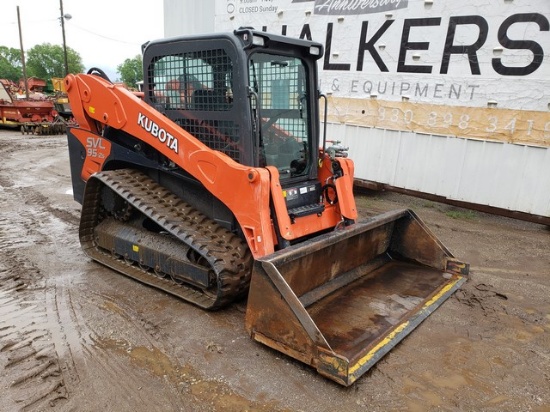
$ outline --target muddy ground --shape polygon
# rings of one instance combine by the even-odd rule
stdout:
[[[356,196],[363,216],[403,207],[412,207],[457,257],[470,262],[473,274],[467,284],[352,387],[343,388],[319,376],[314,370],[250,340],[243,329],[246,301],[219,312],[206,312],[124,277],[87,259],[80,250],[77,234],[80,207],[72,198],[65,136],[37,137],[0,129],[0,410],[5,411],[306,411],[425,410],[550,411],[550,232],[547,227],[483,214],[390,193],[378,193]]]

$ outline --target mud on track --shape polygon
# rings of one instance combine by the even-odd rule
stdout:
[[[220,312],[208,313],[130,280],[88,260],[81,252],[77,236],[80,206],[72,200],[66,140],[63,136],[37,137],[0,129],[0,411],[126,411],[216,411],[292,411],[437,410],[550,411],[550,232],[546,227],[482,214],[393,194],[370,194],[356,198],[364,216],[402,207],[412,207],[458,258],[471,262],[473,275],[463,288],[351,388],[342,388],[317,375],[313,370],[251,341],[244,331],[244,301]]]

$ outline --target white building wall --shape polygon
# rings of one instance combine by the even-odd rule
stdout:
[[[250,26],[292,36],[309,33],[313,40],[325,44],[329,61],[320,61],[321,90],[329,95],[329,139],[343,140],[350,148],[350,157],[355,161],[357,178],[454,200],[532,214],[550,219],[550,29],[550,0],[494,0],[490,1],[464,0],[460,2],[408,0],[395,0],[380,2],[345,2],[334,0],[165,0],[165,36],[233,30],[241,26]],[[442,60],[451,25],[466,16],[470,23],[455,25],[452,47],[470,46],[477,40],[486,40],[476,49],[475,56],[480,73],[476,73],[467,54],[451,53],[447,74],[441,71]],[[375,50],[388,68],[383,72],[370,51],[364,53],[362,69],[357,66],[361,32],[368,23],[365,41],[369,41],[378,32],[383,33],[375,43]],[[525,68],[517,75],[504,74],[493,66],[496,61],[510,68]],[[527,40],[530,45],[501,45],[502,33],[515,42]],[[430,73],[410,72],[416,66],[431,67]],[[406,73],[400,68],[399,59],[404,50]],[[538,44],[542,51],[535,57],[531,47]],[[346,70],[334,70],[335,63],[347,66]],[[535,71],[526,70],[536,61]]]
[[[164,0],[164,33],[165,37],[173,37],[181,35],[189,35],[215,32],[215,25],[214,14],[215,0]]]

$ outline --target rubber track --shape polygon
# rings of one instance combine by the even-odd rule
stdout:
[[[94,175],[88,180],[84,196],[80,227],[80,239],[83,250],[91,258],[145,284],[155,287],[206,309],[218,309],[245,295],[248,291],[250,281],[252,258],[247,245],[243,240],[204,215],[143,173],[129,169],[102,172]],[[136,209],[194,250],[207,262],[217,279],[217,288],[206,292],[184,284],[178,284],[168,278],[161,278],[135,264],[129,263],[98,247],[94,240],[94,228],[98,224],[101,211],[101,188],[107,186],[124,199]]]

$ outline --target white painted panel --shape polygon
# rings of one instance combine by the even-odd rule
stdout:
[[[509,145],[499,142],[495,142],[483,141],[483,151],[480,162],[477,166],[477,187],[476,192],[471,195],[478,199],[480,204],[493,205],[506,203],[506,198],[510,199],[510,195],[505,192],[513,189],[508,185],[502,185],[503,180],[499,180],[500,172],[502,168],[502,151]],[[468,145],[470,141],[466,141]]]
[[[544,164],[548,165],[550,162],[550,157],[549,150],[534,150],[530,147],[524,146],[523,165],[522,170],[518,170],[518,177],[521,183],[516,198],[516,206],[518,209],[528,211],[535,214],[541,204],[550,204],[550,173],[541,173],[539,165]]]
[[[498,154],[498,159],[494,159],[498,165],[495,170],[496,181],[500,183],[498,191],[493,194],[492,202],[496,205],[507,205],[502,207],[512,210],[516,210],[517,206],[516,199],[520,189],[521,181],[518,177],[518,170],[522,167],[523,159],[523,147],[511,145],[503,144]]]
[[[443,154],[447,139],[439,136],[430,135],[426,137],[429,141],[425,149],[425,159],[418,166],[422,174],[421,179],[420,187],[424,188],[428,193],[432,193],[438,195],[445,195],[444,188],[442,184],[443,175],[440,171],[445,169],[448,161]]]
[[[462,164],[456,166],[460,167],[460,177],[457,183],[455,192],[453,194],[454,199],[462,201],[467,201],[468,198],[474,198],[478,191],[479,180],[486,178],[489,176],[479,174],[479,165],[484,161],[483,157],[484,141],[472,141],[462,140],[465,147]]]

